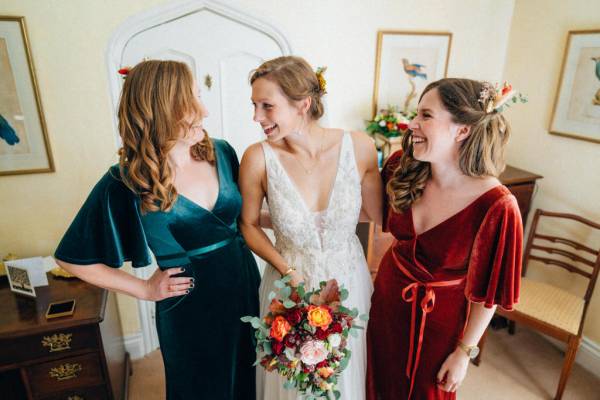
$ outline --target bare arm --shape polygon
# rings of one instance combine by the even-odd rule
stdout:
[[[265,192],[266,168],[264,155],[260,144],[254,144],[247,149],[242,158],[240,169],[239,185],[243,200],[240,221],[240,228],[246,242],[251,250],[279,271],[280,274],[285,274],[289,268],[287,261],[283,258],[275,248],[267,236],[261,228],[261,210],[263,201],[266,195]],[[302,277],[292,276],[293,283],[297,283]]]
[[[447,358],[443,364],[437,376],[438,382],[438,387],[447,392],[455,392],[462,383],[466,375],[469,359],[465,351],[458,347]],[[496,306],[491,308],[487,308],[482,304],[470,302],[471,309],[469,317],[465,330],[464,335],[460,342],[467,346],[473,346],[477,345],[495,312]]]
[[[144,300],[158,301],[170,297],[184,295],[194,286],[193,278],[183,277],[172,277],[172,275],[177,274],[183,271],[181,268],[171,268],[164,271],[157,269],[153,275],[147,280],[140,279],[124,271],[101,264],[85,265],[78,265],[65,262],[57,259],[57,264],[67,271],[81,279],[96,286],[122,293]]]
[[[376,149],[371,138],[362,132],[352,132],[355,149],[356,159],[360,170],[364,171],[361,183],[362,205],[360,220],[361,222],[372,221],[380,225],[382,222],[383,206],[382,193],[382,184],[377,161],[377,154]]]

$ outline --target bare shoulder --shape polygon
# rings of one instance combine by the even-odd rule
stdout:
[[[352,131],[351,134],[354,150],[357,162],[365,167],[369,164],[376,163],[377,161],[377,152],[374,144],[373,139],[364,132],[360,131]]]
[[[243,155],[240,168],[246,172],[250,171],[259,173],[265,171],[265,158],[261,142],[259,142],[251,145],[246,149]]]

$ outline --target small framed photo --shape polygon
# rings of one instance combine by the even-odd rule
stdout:
[[[21,294],[32,297],[36,297],[35,289],[30,276],[28,268],[23,268],[16,266],[6,264],[6,270],[10,288],[13,292]]]
[[[54,171],[54,166],[32,58],[29,46],[24,17],[0,16],[0,176],[7,175],[38,173]]]
[[[568,38],[562,64],[561,72],[549,132],[554,134],[592,142],[600,143],[600,30],[584,30],[580,31],[569,31]]]
[[[421,32],[387,31],[378,31],[373,102],[373,117],[377,114],[379,109],[390,106],[394,107],[405,114],[409,114],[416,110],[419,97],[425,87],[432,82],[446,77],[451,46],[452,34],[447,32]]]

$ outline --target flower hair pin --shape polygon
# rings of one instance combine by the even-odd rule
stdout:
[[[131,67],[126,66],[128,67],[123,67],[118,70],[118,73],[123,77],[121,78],[125,79],[129,73],[131,69]]]
[[[485,105],[485,113],[502,112],[512,104],[521,103],[526,103],[528,100],[526,96],[514,90],[511,85],[505,81],[501,89],[497,84],[494,88],[490,84],[486,83],[480,93],[479,102]]]
[[[315,73],[317,77],[319,86],[319,90],[322,94],[326,94],[327,93],[326,89],[326,85],[327,83],[324,77],[324,72],[328,69],[326,68],[328,67],[324,66],[322,67],[318,67]]]

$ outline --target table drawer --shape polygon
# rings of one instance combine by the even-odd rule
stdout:
[[[65,358],[33,366],[26,369],[26,373],[33,393],[36,398],[42,395],[65,391],[71,389],[89,387],[102,384],[104,380],[103,372],[98,352],[74,357]]]
[[[56,394],[48,396],[37,397],[38,400],[105,400],[109,398],[107,394],[105,386],[97,386],[93,387],[74,389]]]
[[[36,359],[51,356],[66,356],[74,351],[84,349],[98,349],[98,342],[96,330],[94,326],[85,326],[83,327],[61,329],[54,331],[16,338],[0,340],[0,348],[2,348],[2,352],[0,352],[0,364],[7,365]]]

